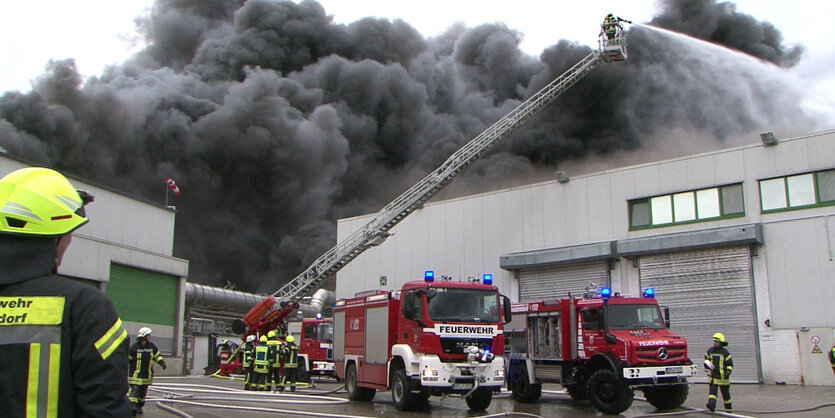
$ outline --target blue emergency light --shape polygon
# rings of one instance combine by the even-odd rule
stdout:
[[[605,299],[607,299],[611,297],[612,293],[611,288],[607,287],[605,287],[601,289],[601,297]]]
[[[425,282],[434,282],[434,271],[428,270],[429,271],[425,271]]]
[[[317,313],[316,315],[316,319],[318,320],[322,319],[322,315],[321,313]]]
[[[643,296],[647,298],[654,298],[655,296],[655,292],[654,288],[646,288],[643,293]]]
[[[483,275],[483,279],[482,280],[483,284],[490,285],[492,284],[493,280],[493,275],[488,273]]]

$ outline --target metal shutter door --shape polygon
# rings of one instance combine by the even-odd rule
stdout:
[[[713,333],[722,332],[726,337],[734,362],[733,382],[756,383],[760,381],[759,364],[750,255],[748,246],[640,257],[640,278],[642,288],[655,287],[659,304],[670,307],[671,330],[685,337],[688,341],[689,356],[694,363],[701,364],[705,351],[710,347]],[[702,373],[693,380],[699,382],[706,382],[706,376]]]
[[[569,291],[573,297],[581,297],[587,287],[592,283],[601,286],[609,284],[609,271],[607,262],[603,260],[594,260],[596,261],[526,269],[519,270],[520,302],[535,301],[568,297]]]

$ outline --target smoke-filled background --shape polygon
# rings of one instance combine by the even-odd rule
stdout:
[[[128,61],[108,68],[99,76],[83,80],[71,59],[51,62],[29,93],[7,92],[0,96],[0,145],[12,154],[159,202],[166,177],[174,178],[184,194],[176,200],[175,255],[190,260],[190,281],[214,286],[230,281],[246,291],[273,292],[335,243],[337,219],[376,211],[446,159],[454,151],[592,51],[586,46],[562,40],[533,57],[520,51],[521,32],[497,22],[468,28],[458,24],[437,37],[425,38],[405,21],[367,18],[348,24],[335,24],[320,3],[265,0],[158,0],[149,14],[138,22],[147,46]],[[713,0],[665,0],[649,24],[693,37],[634,24],[629,31],[629,60],[598,68],[543,111],[444,191],[441,198],[548,179],[555,168],[568,168],[569,174],[756,141],[758,132],[808,133],[820,128],[820,117],[803,110],[803,94],[784,70],[799,63],[804,47],[785,44],[778,28]]]

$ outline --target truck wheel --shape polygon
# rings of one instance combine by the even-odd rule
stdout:
[[[566,386],[566,389],[570,397],[574,400],[579,401],[583,401],[588,399],[588,393],[587,388],[584,384],[580,383],[580,384]]]
[[[644,389],[643,392],[647,401],[653,406],[660,410],[666,410],[678,408],[680,406],[686,401],[689,393],[689,388],[687,384],[679,384],[675,385]]]
[[[612,371],[608,369],[601,369],[593,373],[590,378],[588,384],[588,395],[594,407],[605,414],[619,414],[630,407],[634,398],[634,391]]]
[[[406,411],[414,409],[420,400],[419,394],[411,393],[410,380],[404,369],[399,369],[392,375],[391,388],[392,399],[396,408],[401,411]]]
[[[485,388],[478,388],[466,399],[466,403],[471,410],[477,411],[481,411],[486,409],[490,404],[492,400],[492,390]]]
[[[521,365],[520,370],[512,386],[512,394],[515,400],[521,403],[533,403],[537,402],[541,395],[541,384],[531,384],[529,378],[526,366]]]
[[[371,401],[375,395],[376,390],[372,388],[367,388],[359,387],[357,383],[357,373],[355,365],[352,364],[347,367],[345,378],[345,387],[349,399],[355,401],[365,401],[363,402]]]

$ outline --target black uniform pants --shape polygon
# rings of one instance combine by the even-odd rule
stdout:
[[[276,390],[277,388],[278,390],[279,386],[283,387],[281,373],[281,368],[279,367],[273,367],[271,371],[272,373],[272,381],[275,386]]]
[[[709,384],[708,408],[712,410],[715,409],[717,400],[717,391],[721,390],[722,395],[724,402],[724,407],[727,411],[732,409],[732,402],[730,392],[730,385],[721,385]]]
[[[255,378],[255,383],[250,385],[255,390],[259,390],[263,391],[268,389],[270,374],[269,370],[266,372],[260,372],[256,371],[254,372]]]
[[[289,382],[291,392],[294,392],[295,390],[297,378],[297,367],[289,367],[285,366],[284,373],[284,380],[282,383],[282,387],[284,386],[284,382]]]
[[[244,368],[245,372],[245,383],[244,387],[248,390],[252,387],[255,374],[251,366]]]
[[[131,384],[129,391],[129,400],[134,404],[136,409],[140,409],[144,406],[149,385],[135,385]]]

